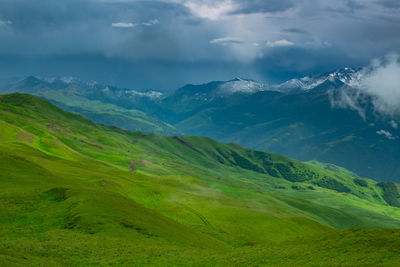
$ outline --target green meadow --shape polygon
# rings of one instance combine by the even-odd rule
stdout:
[[[205,137],[166,136],[127,131],[94,123],[82,116],[64,111],[42,99],[24,94],[0,95],[0,266],[76,266],[123,265],[255,266],[265,265],[288,266],[308,265],[317,266],[352,265],[367,266],[400,265],[400,186],[396,183],[376,181],[360,177],[340,167],[313,161],[304,163],[276,154],[248,149],[234,143],[224,144]]]

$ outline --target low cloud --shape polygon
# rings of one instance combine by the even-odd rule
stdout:
[[[365,107],[360,103],[364,103],[365,97],[359,90],[353,90],[349,91],[343,90],[342,90],[335,92],[331,91],[329,92],[329,96],[331,107],[345,108],[349,108],[355,110],[365,122],[366,119],[366,112]]]
[[[266,44],[267,47],[286,47],[293,46],[294,44],[294,43],[285,39],[280,39],[282,40],[271,41],[273,42],[269,41]]]
[[[371,66],[363,70],[363,75],[360,82],[360,89],[373,97],[373,102],[375,109],[381,113],[392,116],[400,114],[400,57],[396,54],[391,54],[381,59],[377,59],[372,62]]]
[[[137,26],[137,24],[124,22],[116,22],[111,24],[112,27],[121,28],[132,28],[136,26]]]
[[[400,116],[400,56],[396,54],[390,54],[382,58],[373,60],[371,64],[356,73],[349,85],[356,90],[342,90],[330,93],[331,105],[334,107],[350,108],[358,112],[363,119],[366,120],[366,111],[368,103],[371,103],[376,113],[393,118]],[[392,119],[389,124],[394,128],[398,127],[397,123]]]

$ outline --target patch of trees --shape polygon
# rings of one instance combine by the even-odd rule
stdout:
[[[294,190],[296,190],[299,191],[304,189],[300,186],[296,185],[292,185],[291,188]]]
[[[277,178],[281,177],[281,176],[278,170],[272,166],[268,166],[270,167],[266,167],[266,170],[269,175]]]
[[[383,189],[383,197],[387,204],[391,206],[400,207],[400,200],[399,202],[400,195],[399,191],[395,183],[391,182],[381,182],[377,184],[377,185]]]
[[[217,153],[218,152],[220,156],[217,155],[217,154],[213,157],[216,158],[220,163],[225,164],[226,164],[226,160],[229,164],[226,165],[235,165],[235,163],[230,159],[230,155],[227,153],[226,153],[220,149],[218,148],[216,148]],[[223,157],[220,157],[221,156]]]
[[[353,181],[355,184],[363,187],[368,187],[368,182],[364,180],[359,178],[355,178]]]
[[[310,180],[312,177],[308,175],[307,171],[306,170],[302,170],[295,167],[294,166],[292,162],[292,164],[293,168],[288,165],[283,163],[277,163],[273,165],[279,172],[283,178],[289,181],[294,182],[302,182],[308,180]]]
[[[232,149],[231,153],[234,160],[239,167],[257,172],[261,173],[265,173],[265,170],[256,164],[253,163],[247,159],[243,157],[234,151]]]
[[[325,176],[321,180],[314,182],[314,184],[319,186],[325,188],[337,191],[338,192],[351,193],[351,191],[348,187],[334,179],[330,178],[329,178]]]

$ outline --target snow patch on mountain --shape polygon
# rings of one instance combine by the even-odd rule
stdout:
[[[278,91],[287,93],[291,93],[295,91],[304,91],[312,89],[316,87],[326,81],[328,79],[325,77],[319,78],[315,78],[307,76],[300,79],[292,79],[285,82],[281,84],[273,85],[270,88],[270,89]]]
[[[292,79],[280,84],[272,85],[269,89],[279,91],[285,93],[293,93],[302,92],[306,91],[311,90],[324,83],[328,81],[337,84],[341,84],[353,87],[359,84],[362,77],[362,73],[358,70],[347,67],[346,68],[330,73],[315,75],[306,76],[302,78],[298,79]]]
[[[151,91],[153,90],[143,92],[139,91],[131,90],[124,90],[125,94],[128,95],[134,96],[134,95],[146,97],[153,99],[158,99],[162,98],[164,94],[162,92],[156,91]]]
[[[291,94],[305,92],[313,89],[328,81],[330,82],[339,88],[344,85],[352,87],[359,85],[363,74],[358,70],[347,67],[346,68],[329,73],[306,76],[302,78],[289,80],[280,84],[267,84],[248,79],[241,78],[237,78],[224,82],[218,82],[222,83],[215,89],[210,92],[205,91],[196,93],[198,97],[205,101],[214,99],[216,97],[226,97],[238,93],[250,95],[262,91],[278,91],[287,94]]]
[[[266,84],[262,83],[256,82],[252,80],[240,78],[235,78],[235,79],[225,82],[219,86],[216,92],[219,95],[231,95],[237,93],[251,94],[255,93],[259,91],[264,91],[269,89],[269,88]]]

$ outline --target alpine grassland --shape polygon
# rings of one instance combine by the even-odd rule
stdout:
[[[134,132],[97,124],[82,116],[64,111],[43,99],[25,94],[0,95],[0,266],[88,266],[109,265],[132,266],[149,265],[170,266],[258,266],[262,265],[291,266],[311,265],[316,266],[354,265],[365,266],[400,266],[400,196],[398,184],[363,178],[337,166],[316,162],[303,163],[277,154],[248,149],[233,143],[225,144],[203,137],[164,136],[139,132]]]

